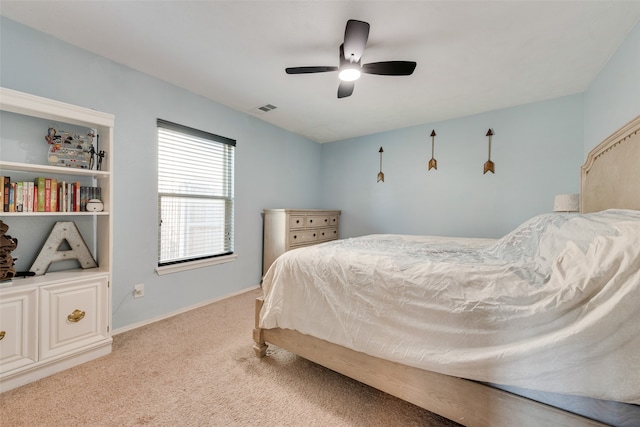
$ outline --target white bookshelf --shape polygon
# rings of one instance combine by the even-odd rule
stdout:
[[[13,114],[2,116],[3,126],[11,120],[41,119],[44,127],[35,131],[42,133],[42,138],[22,137],[14,133],[8,141],[0,140],[0,176],[19,175],[21,180],[32,179],[41,176],[64,179],[71,177],[101,188],[102,212],[0,212],[0,217],[9,227],[8,234],[18,239],[18,248],[24,245],[32,249],[27,257],[35,259],[38,252],[36,242],[43,242],[47,235],[42,235],[44,228],[50,231],[57,221],[83,221],[81,233],[98,265],[97,268],[83,269],[77,268],[47,272],[43,275],[16,279],[0,285],[0,393],[109,353],[112,347],[111,328],[112,230],[113,206],[112,202],[113,115],[0,87],[0,111]],[[20,162],[14,158],[16,144],[27,151],[44,152],[47,145],[44,139],[47,122],[96,130],[99,136],[100,150],[107,152],[99,170],[79,169],[49,165],[41,156],[28,156]]]

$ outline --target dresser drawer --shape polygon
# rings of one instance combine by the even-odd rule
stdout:
[[[2,295],[0,302],[0,374],[31,364],[37,360],[37,288],[24,291],[12,292]]]
[[[308,215],[306,218],[306,226],[307,228],[311,228],[326,227],[330,225],[330,220],[328,215]]]
[[[305,228],[306,224],[305,216],[303,215],[298,216],[296,215],[291,215],[289,221],[289,228],[292,229],[300,229]]]
[[[105,320],[108,307],[108,278],[104,277],[95,279],[49,286],[41,287],[41,300],[42,308],[40,346],[40,359],[56,356],[74,349],[102,341],[108,338],[108,326]]]
[[[337,227],[330,227],[325,229],[326,228],[320,229],[318,231],[318,240],[320,241],[324,241],[333,240],[338,238],[338,231]]]
[[[289,232],[289,244],[292,246],[306,244],[318,241],[318,231],[314,230],[296,230]]]

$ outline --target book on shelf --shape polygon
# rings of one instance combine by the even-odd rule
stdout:
[[[34,182],[30,181],[25,182],[28,189],[26,192],[27,201],[26,204],[27,208],[27,212],[33,212],[34,210]]]
[[[51,180],[50,191],[50,212],[59,212],[58,205],[58,198],[57,200],[58,192],[58,184],[57,179],[52,178]]]
[[[44,212],[51,212],[51,178],[45,178],[44,197]]]
[[[0,207],[4,212],[4,176],[0,176]]]
[[[11,182],[9,188],[9,212],[15,212],[15,200],[16,184],[15,182]]]
[[[34,185],[37,191],[36,192],[37,195],[34,204],[35,208],[34,211],[39,212],[45,212],[45,185],[46,177],[36,177],[34,183]]]
[[[15,193],[14,197],[15,201],[15,211],[18,212],[23,212],[24,206],[24,202],[23,198],[24,196],[23,187],[23,182],[16,182],[15,185]]]
[[[3,202],[2,206],[4,212],[9,212],[9,205],[10,183],[10,177],[6,176],[2,176],[2,186]]]
[[[73,211],[78,212],[82,211],[81,210],[80,191],[80,183],[76,182],[74,186],[73,192],[74,196],[74,202]]]

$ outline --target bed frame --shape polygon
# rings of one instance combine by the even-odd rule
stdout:
[[[605,424],[477,382],[424,370],[371,356],[292,330],[275,328],[271,329],[261,329],[258,324],[263,299],[257,298],[255,310],[254,349],[258,358],[267,355],[267,342],[354,379],[466,426],[500,427],[524,426],[605,426]],[[586,213],[612,208],[640,210],[640,115],[592,149],[581,169],[581,212]]]

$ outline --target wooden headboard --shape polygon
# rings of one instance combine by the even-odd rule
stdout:
[[[594,148],[588,155],[585,163],[581,169],[581,183],[580,204],[582,213],[587,213],[616,208],[640,210],[640,115],[639,115]]]

